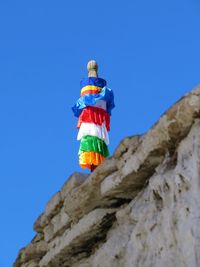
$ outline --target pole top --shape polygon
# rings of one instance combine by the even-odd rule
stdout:
[[[96,61],[94,60],[90,60],[87,65],[88,75],[88,77],[98,77],[98,65]]]

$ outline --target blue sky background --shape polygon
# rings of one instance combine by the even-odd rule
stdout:
[[[127,136],[145,132],[154,124],[161,114],[183,95],[199,83],[200,79],[200,0],[171,0],[163,1],[157,0],[145,1],[137,0],[111,1],[107,0],[95,1],[54,1],[48,0],[36,1],[12,1],[0,0],[0,176],[1,186],[0,203],[1,217],[0,221],[1,243],[0,267],[10,267],[15,259],[19,249],[27,244],[34,237],[33,223],[44,209],[47,202],[54,193],[58,191],[69,176],[75,171],[82,171],[78,165],[77,153],[79,144],[76,140],[76,120],[71,111],[71,107],[79,96],[79,83],[81,78],[87,76],[86,65],[89,59],[96,59],[99,65],[99,76],[106,79],[109,87],[114,90],[116,106],[112,116],[110,138],[111,142],[110,149],[111,155],[121,139]]]

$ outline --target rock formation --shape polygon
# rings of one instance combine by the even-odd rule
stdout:
[[[112,157],[108,159],[91,174],[87,176],[78,172],[71,176],[58,193],[56,193],[48,203],[44,212],[37,220],[34,225],[36,235],[29,245],[21,250],[13,267],[136,267],[195,267],[200,266],[200,135],[200,86],[185,96],[163,115],[157,123],[144,136],[135,136],[124,139],[119,145]]]

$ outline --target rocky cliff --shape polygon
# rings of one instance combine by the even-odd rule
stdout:
[[[200,135],[200,87],[198,87],[185,96],[163,115],[157,123],[144,135],[127,138],[122,141],[112,157],[108,159],[89,176],[78,173],[73,174],[47,204],[45,211],[34,224],[36,235],[29,245],[20,251],[14,267],[130,267],[181,267],[186,266],[195,267],[200,266]]]

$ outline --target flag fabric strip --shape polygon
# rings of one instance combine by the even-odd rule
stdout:
[[[107,102],[104,100],[97,100],[95,104],[92,106],[95,107],[100,108],[105,110],[106,112],[107,110]]]
[[[98,94],[102,89],[103,88],[96,86],[92,85],[88,85],[84,87],[81,89],[81,96],[85,95],[86,94]]]
[[[96,152],[104,156],[104,157],[108,157],[109,155],[108,147],[107,146],[105,142],[99,138],[95,136],[91,136],[87,135],[89,136],[85,136],[81,139],[80,146],[78,154],[80,155],[83,151],[84,152],[88,151],[87,152],[91,151]]]
[[[95,136],[102,140],[108,145],[109,143],[109,138],[107,130],[104,123],[100,126],[93,123],[82,123],[77,136],[77,140],[81,140],[82,138],[83,137],[88,135],[93,136]]]
[[[110,129],[110,117],[108,113],[104,110],[101,108],[91,106],[87,106],[89,107],[84,108],[81,113],[78,120],[77,127],[78,128],[80,128],[81,124],[85,122],[85,123],[88,122],[96,124],[101,126],[104,122],[108,132]]]
[[[91,165],[93,165],[97,166],[101,164],[104,160],[104,157],[100,154],[95,152],[89,151],[91,152],[84,152],[79,155],[79,163],[82,168],[86,168],[91,169]]]
[[[97,90],[87,90],[82,93],[81,91],[81,96],[88,94],[97,94],[101,91]]]
[[[111,89],[107,87],[104,87],[99,94],[88,94],[84,95],[78,99],[76,103],[72,108],[73,111],[75,116],[78,117],[79,117],[81,112],[85,107],[90,106],[94,106],[97,102],[99,100],[105,100],[107,104],[107,111],[111,116],[111,111],[115,106],[114,101],[114,97],[113,93]]]
[[[105,87],[107,83],[105,82],[107,81],[101,78],[95,77],[86,77],[88,78],[83,78],[80,83],[80,85],[81,89],[86,86],[91,85],[96,86],[101,88]]]

